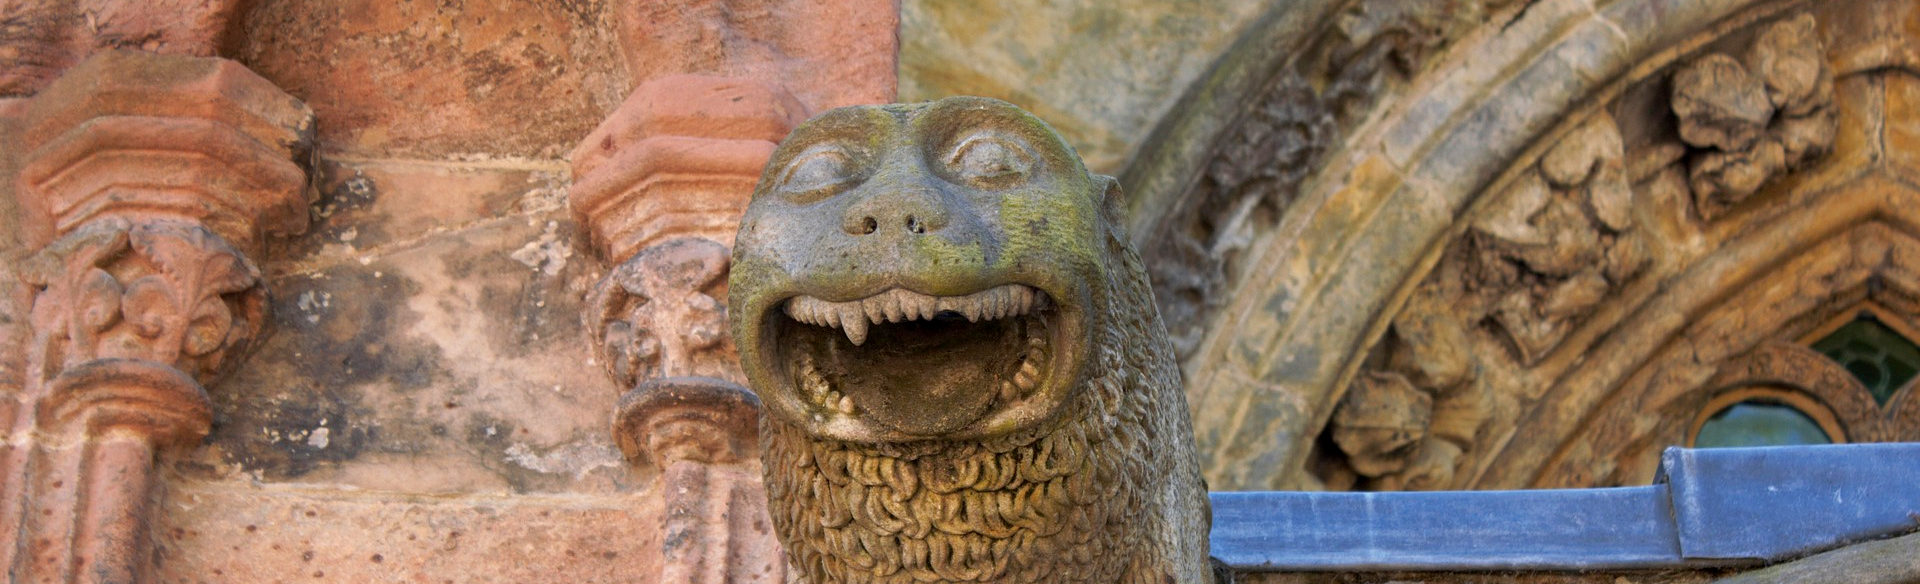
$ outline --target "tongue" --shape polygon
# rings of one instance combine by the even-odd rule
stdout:
[[[983,416],[994,398],[1001,383],[980,366],[965,359],[930,357],[934,358],[900,359],[890,366],[869,372],[850,383],[843,383],[841,389],[869,419],[907,434],[931,436],[957,430]]]
[[[867,326],[863,320],[853,327],[842,321],[851,341],[872,340],[860,348],[843,346],[833,355],[845,377],[836,386],[870,420],[907,434],[929,436],[958,430],[986,415],[1005,380],[1013,378],[1023,346],[1022,323],[1017,320],[967,323],[963,318]],[[859,337],[852,336],[858,326]]]

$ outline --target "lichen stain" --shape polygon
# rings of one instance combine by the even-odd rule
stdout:
[[[418,317],[406,309],[405,298],[418,293],[418,285],[394,273],[393,267],[376,264],[364,266],[352,264],[282,278],[274,283],[272,333],[254,356],[230,378],[210,390],[215,407],[215,427],[208,441],[223,461],[271,480],[298,478],[325,466],[353,460],[371,449],[389,452],[417,450],[417,439],[431,437],[426,424],[393,424],[369,397],[371,388],[403,395],[432,386],[444,373],[443,357],[436,345],[412,339],[408,332]]]

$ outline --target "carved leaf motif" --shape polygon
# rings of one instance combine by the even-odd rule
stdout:
[[[1546,206],[1552,194],[1544,178],[1535,173],[1528,173],[1516,179],[1506,192],[1498,195],[1491,216],[1476,225],[1477,230],[1499,240],[1522,245],[1538,245],[1547,243],[1547,235],[1533,224],[1533,219]]]
[[[1352,467],[1363,476],[1376,477],[1404,469],[1425,437],[1432,410],[1432,397],[1414,386],[1402,376],[1394,373],[1369,372],[1355,380],[1335,412],[1331,425],[1334,442],[1345,452]]]
[[[1831,151],[1835,138],[1837,126],[1832,109],[1823,107],[1807,115],[1798,117],[1786,117],[1776,121],[1772,133],[1779,141],[1783,152],[1785,165],[1789,168],[1799,168],[1812,159],[1823,156]]]
[[[1745,56],[1744,62],[1748,70],[1763,80],[1769,102],[1787,116],[1803,116],[1824,105],[1832,91],[1832,71],[1825,66],[1824,43],[1819,36],[1816,19],[1810,14],[1801,14],[1769,27],[1758,36]]]
[[[1772,104],[1768,101],[1762,81],[1748,74],[1746,68],[1731,57],[1712,53],[1685,66],[1674,74],[1672,107],[1680,122],[1679,133],[1683,140],[1696,147],[1711,147],[1726,151],[1740,151],[1748,149],[1762,134],[1774,111]]]
[[[695,292],[687,296],[685,303],[691,312],[687,336],[690,347],[698,349],[712,348],[725,340],[727,321],[726,307],[719,301],[704,293]]]
[[[189,319],[183,343],[183,349],[189,355],[198,357],[210,354],[224,345],[233,327],[233,316],[227,305],[217,296],[204,297]]]
[[[157,339],[166,331],[169,319],[178,311],[166,280],[158,275],[149,275],[138,278],[128,285],[121,307],[121,311],[133,328],[135,334],[148,339]]]
[[[237,345],[252,333],[236,332],[254,319],[247,314],[235,314],[233,306],[259,306],[258,272],[251,264],[206,228],[186,222],[158,221],[136,224],[112,217],[86,225],[49,245],[30,263],[28,279],[40,287],[35,302],[35,330],[44,331],[40,341],[45,355],[39,362],[69,367],[100,358],[142,359],[170,365],[200,375],[213,374],[222,360],[221,350]]]
[[[1831,149],[1836,126],[1832,111],[1833,74],[1825,59],[1825,45],[1812,15],[1803,14],[1770,25],[1755,38],[1740,62],[1724,54],[1709,54],[1679,68],[1674,74],[1671,107],[1680,121],[1680,139],[1697,149],[1689,158],[1689,184],[1701,217],[1710,219],[1753,194],[1784,171],[1797,169]]]
[[[110,274],[98,268],[87,268],[79,278],[79,293],[76,313],[78,324],[88,332],[97,333],[106,329],[118,321],[121,314],[122,290],[120,284]]]
[[[726,247],[705,239],[677,239],[649,247],[618,266],[596,286],[589,301],[592,308],[589,325],[600,332],[596,352],[615,382],[628,388],[669,368],[686,368],[694,354],[724,345],[727,337],[726,308],[714,295],[723,291],[729,257]]]
[[[1409,304],[1393,321],[1392,330],[1400,345],[1390,355],[1390,368],[1405,374],[1416,385],[1442,391],[1455,387],[1468,380],[1474,366],[1471,350],[1471,340],[1462,324],[1464,319],[1449,308],[1455,300],[1444,293],[1432,291],[1433,286],[1423,286],[1423,290],[1410,299]]]

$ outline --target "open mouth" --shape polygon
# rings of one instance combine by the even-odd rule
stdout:
[[[1056,369],[1051,349],[1063,327],[1056,304],[1045,293],[1024,284],[1007,284],[960,296],[936,296],[895,288],[858,300],[833,302],[807,295],[791,297],[766,316],[767,355],[817,423],[836,417],[911,437],[940,435],[968,427],[993,414],[1020,406],[1040,395]]]

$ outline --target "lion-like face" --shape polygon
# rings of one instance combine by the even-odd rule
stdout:
[[[1100,274],[1105,230],[1099,208],[1112,180],[1090,175],[1052,129],[1012,104],[981,98],[952,98],[929,104],[840,108],[802,124],[774,153],[741,223],[730,281],[732,323],[747,376],[773,414],[820,436],[863,443],[986,438],[1030,428],[1049,420],[1073,396],[1089,346],[1086,318]]]

